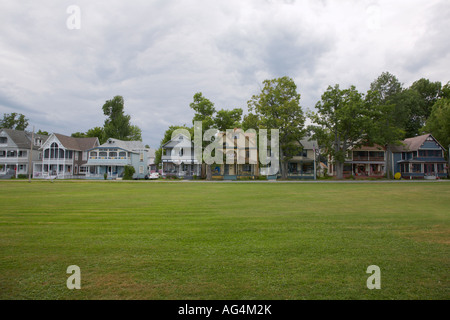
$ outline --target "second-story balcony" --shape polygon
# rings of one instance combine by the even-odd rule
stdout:
[[[356,152],[353,152],[353,156],[352,160],[355,161],[369,162],[370,161],[376,161],[380,162],[381,161],[385,161],[385,156],[384,152],[370,151],[360,151]]]
[[[130,157],[116,156],[90,156],[88,159],[87,165],[131,165],[131,159]]]

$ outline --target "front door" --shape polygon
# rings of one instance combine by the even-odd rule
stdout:
[[[434,168],[434,164],[425,164],[425,174],[432,175],[435,173]]]

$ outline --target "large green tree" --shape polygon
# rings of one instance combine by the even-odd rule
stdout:
[[[201,125],[202,134],[204,134],[207,130],[216,128],[215,126],[214,115],[216,111],[214,103],[205,97],[203,95],[200,91],[194,95],[192,104],[190,102],[190,107],[194,112],[193,123],[200,121]],[[207,180],[212,180],[211,166],[210,164],[206,164],[206,176]],[[202,161],[203,159],[203,149],[212,141],[205,141],[202,137]],[[195,151],[199,153],[200,149]]]
[[[124,113],[124,100],[122,96],[115,96],[113,99],[106,101],[102,108],[104,115],[108,117],[105,121],[103,129],[106,138],[113,138],[121,140],[130,141],[142,141],[141,129],[130,122],[131,116]]]
[[[243,111],[241,108],[236,108],[231,110],[227,110],[223,109],[218,111],[217,112],[214,118],[214,125],[219,131],[224,132],[228,129],[232,129],[241,127],[241,123]]]
[[[77,132],[72,134],[71,136],[74,137],[84,138],[89,137],[97,137],[99,140],[100,144],[101,144],[105,143],[107,138],[106,138],[104,130],[102,127],[95,127],[90,129],[86,132]]]
[[[422,130],[423,133],[430,133],[448,150],[450,143],[450,98],[442,98],[434,103],[430,116],[425,126]]]
[[[418,93],[421,99],[420,103],[422,116],[422,123],[425,123],[426,119],[430,116],[434,103],[440,98],[442,86],[441,82],[432,82],[427,79],[423,78],[416,81],[412,84],[410,88]]]
[[[0,128],[14,129],[17,130],[24,131],[28,126],[28,119],[23,114],[12,112],[14,113],[7,114],[5,113],[2,120],[0,120]]]
[[[370,119],[370,113],[367,109],[367,105],[364,101],[362,94],[358,92],[354,86],[347,89],[340,89],[339,84],[333,87],[329,86],[325,93],[322,95],[321,99],[316,105],[317,112],[311,113],[311,119],[315,125],[314,128],[315,136],[320,142],[321,146],[334,161],[337,178],[342,179],[344,164],[348,150],[352,147],[356,147],[366,143],[367,131],[367,126]]]
[[[368,144],[377,144],[382,146],[386,149],[385,167],[388,179],[390,176],[392,171],[391,166],[391,146],[400,144],[405,132],[398,124],[396,120],[397,114],[396,105],[383,100],[379,91],[373,91],[369,90],[365,98],[365,102],[367,111],[368,118],[365,124],[366,139]]]
[[[268,129],[269,134],[271,129],[279,129],[280,162],[281,174],[283,179],[287,179],[288,175],[288,161],[301,150],[300,141],[305,133],[304,126],[305,118],[300,103],[300,95],[297,91],[297,87],[292,78],[284,77],[264,81],[262,90],[258,95],[254,95],[248,102],[248,110],[259,119],[258,127],[261,129]]]

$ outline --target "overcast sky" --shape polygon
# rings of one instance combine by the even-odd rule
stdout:
[[[201,92],[215,104],[216,109],[241,107],[247,113],[247,101],[261,90],[262,80],[285,76],[292,77],[297,84],[303,110],[312,109],[329,85],[340,84],[341,88],[355,85],[359,91],[365,92],[372,81],[385,71],[393,72],[406,87],[422,77],[444,83],[450,80],[450,0],[397,0],[393,1],[335,0],[298,1],[294,0],[130,0],[126,1],[0,0],[0,114],[16,112],[25,114],[30,120],[29,127],[68,135],[78,131],[84,132],[93,127],[103,125],[105,118],[101,109],[105,101],[119,94],[125,98],[125,111],[142,130],[144,143],[157,148],[168,125],[191,124],[193,113],[189,107],[196,92]],[[66,12],[72,4],[81,9],[79,29],[72,11]]]

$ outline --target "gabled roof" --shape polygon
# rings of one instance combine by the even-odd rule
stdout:
[[[5,132],[13,141],[17,146],[19,148],[29,149],[30,147],[31,140],[32,136],[32,133],[27,131],[23,131],[11,129],[3,128],[0,130]],[[47,140],[48,136],[34,133],[34,138],[39,138],[43,140],[44,143]],[[35,146],[33,142],[33,149],[37,150],[41,146]]]
[[[192,141],[186,135],[182,133],[178,133],[175,137],[164,144],[161,148],[165,148],[182,147],[187,147],[192,146]],[[180,138],[181,135],[183,137],[182,141],[178,138]]]
[[[125,141],[117,139],[111,138],[109,138],[105,143],[97,147],[100,148],[117,148],[132,152],[135,151],[135,152],[140,151],[146,149],[141,141]]]
[[[392,152],[405,152],[416,151],[420,149],[420,148],[430,136],[444,149],[436,139],[430,134],[427,134],[423,135],[411,138],[408,138],[403,141],[403,145],[396,146],[392,146],[391,148]]]
[[[57,134],[55,133],[54,135],[62,144],[66,149],[78,151],[85,151],[98,145],[98,139],[97,137],[87,138],[77,138],[66,136],[61,134]]]

